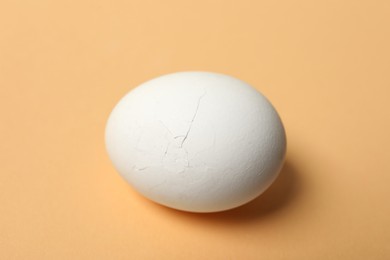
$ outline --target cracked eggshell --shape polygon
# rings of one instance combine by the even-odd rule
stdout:
[[[123,97],[111,113],[106,128],[106,145],[109,156],[118,172],[140,193],[157,203],[180,210],[195,212],[212,212],[221,211],[237,207],[250,201],[265,191],[278,175],[284,160],[286,148],[285,132],[281,121],[276,111],[265,97],[245,82],[226,75],[204,72],[180,72],[159,77],[142,84]]]

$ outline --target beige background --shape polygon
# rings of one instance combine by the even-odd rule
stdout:
[[[0,259],[390,259],[390,135],[390,1],[308,1],[209,0],[129,1],[36,1],[0,1]],[[103,137],[106,119],[116,102],[130,89],[146,80],[167,73],[184,70],[207,70],[234,75],[250,83],[263,92],[275,104],[285,124],[289,143],[287,163],[278,180],[263,196],[244,207],[224,213],[200,215],[180,212],[164,208],[146,200],[133,192],[114,170],[105,152]]]

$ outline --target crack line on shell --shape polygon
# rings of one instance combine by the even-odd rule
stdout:
[[[206,90],[198,99],[198,100],[197,104],[196,109],[192,118],[190,122],[189,128],[188,129],[180,145],[180,148],[182,148],[184,144],[184,143],[189,135],[190,132],[192,128],[192,126],[195,120],[198,113],[198,112],[200,105],[201,100],[206,94]]]

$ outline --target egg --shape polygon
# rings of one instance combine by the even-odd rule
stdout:
[[[286,140],[284,127],[278,114],[269,101],[260,93],[248,84],[232,76],[208,72],[179,72],[158,77],[144,83],[127,93],[116,105],[110,115],[106,126],[105,139],[108,154],[114,166],[121,176],[137,191],[148,199],[171,208],[193,212],[214,212],[228,210],[244,204],[254,199],[266,190],[276,178],[283,164],[286,151]]]

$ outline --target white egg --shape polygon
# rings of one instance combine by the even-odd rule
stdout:
[[[180,72],[159,77],[142,84],[125,95],[111,112],[106,128],[106,145],[109,156],[118,172],[142,195],[162,205],[181,210],[195,212],[213,212],[226,210],[240,206],[255,198],[267,189],[276,178],[282,166],[286,150],[286,141],[284,128],[279,116],[269,101],[261,94],[245,82],[227,75],[205,72]]]

